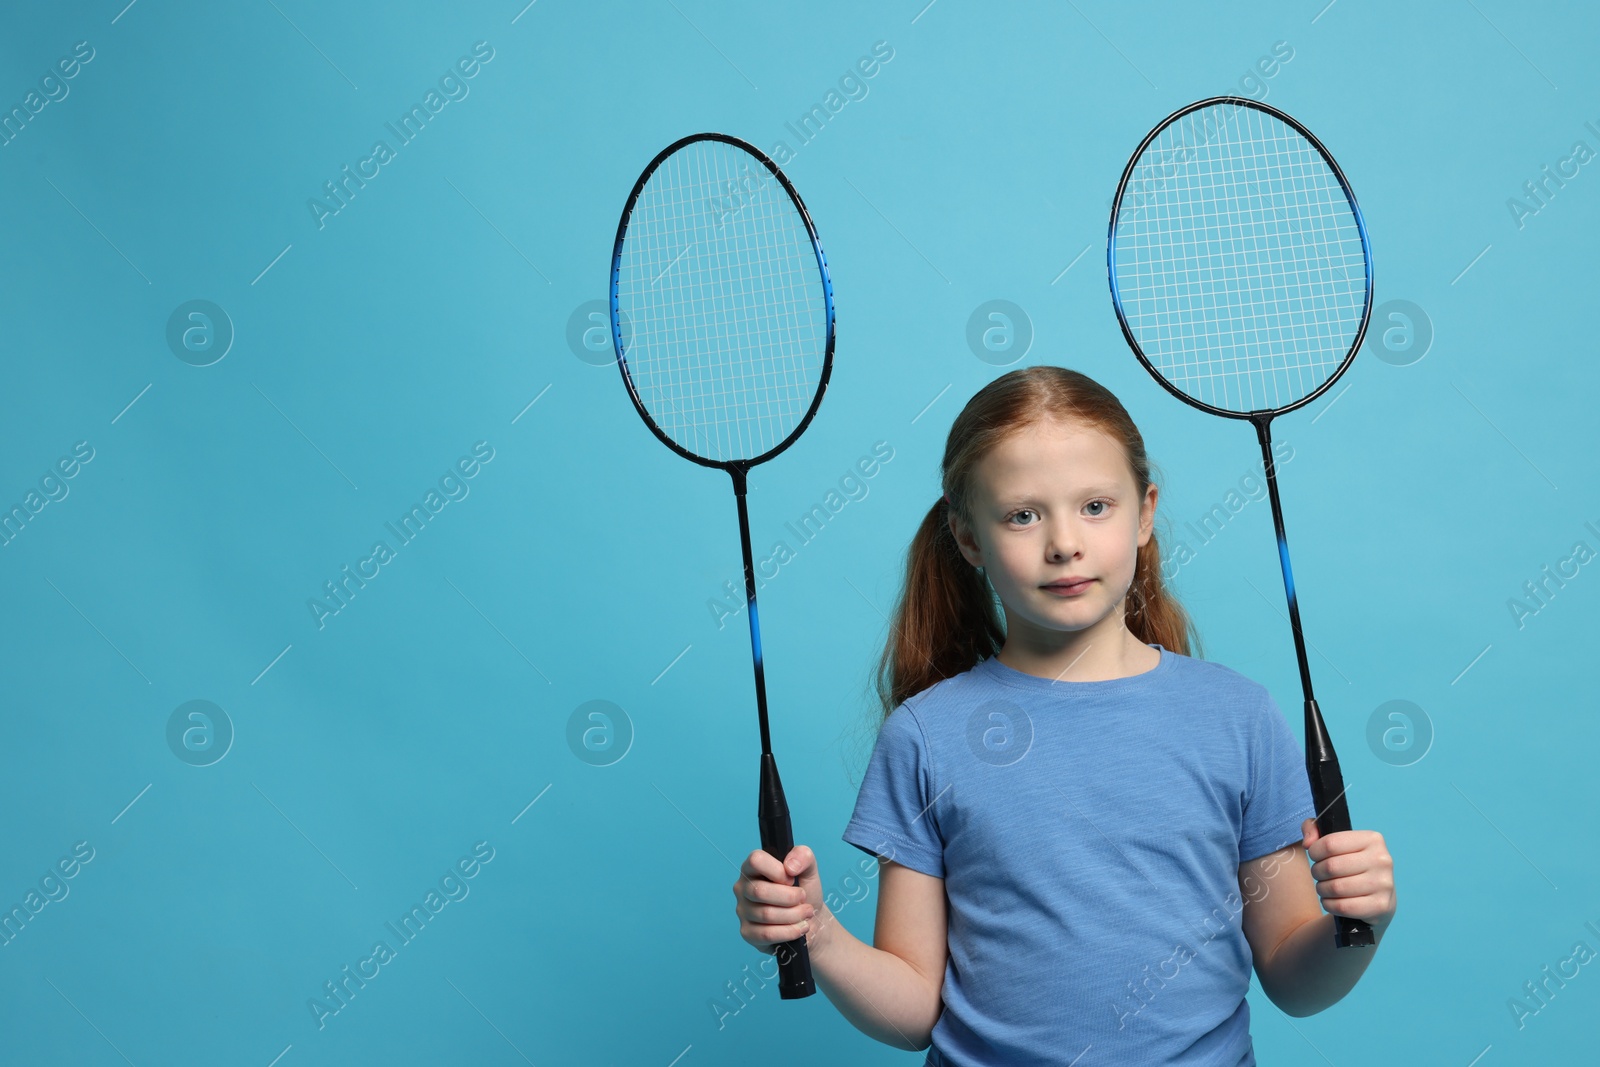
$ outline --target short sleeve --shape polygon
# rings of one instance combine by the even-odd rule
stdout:
[[[1249,757],[1251,788],[1244,804],[1239,853],[1241,864],[1302,840],[1301,823],[1315,815],[1304,759],[1304,751],[1293,735],[1283,713],[1265,690]]]
[[[903,704],[886,717],[861,784],[853,815],[841,837],[871,855],[881,856],[928,875],[944,878],[943,844],[932,809],[937,796],[926,737],[911,710]]]

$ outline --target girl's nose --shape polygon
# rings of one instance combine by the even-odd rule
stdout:
[[[1047,543],[1047,556],[1053,562],[1060,562],[1070,558],[1076,554],[1078,550],[1077,538],[1070,525],[1059,525],[1052,528],[1050,537]]]

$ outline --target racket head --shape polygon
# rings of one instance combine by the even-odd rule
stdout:
[[[1119,180],[1108,229],[1107,266],[1113,301],[1124,336],[1143,365],[1170,393],[1204,411],[1233,418],[1267,419],[1309,403],[1328,389],[1354,359],[1367,328],[1372,302],[1372,257],[1365,223],[1347,179],[1320,141],[1291,116],[1261,101],[1221,95],[1192,103],[1164,119],[1137,147]]]
[[[680,455],[707,466],[747,469],[781,452],[803,432],[818,408],[830,375],[835,339],[833,288],[815,226],[793,185],[772,160],[748,142],[726,134],[707,132],[683,137],[658,153],[634,184],[618,224],[610,280],[611,327],[618,365],[636,409],[655,435]]]

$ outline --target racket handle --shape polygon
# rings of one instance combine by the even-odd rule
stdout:
[[[1338,760],[1315,700],[1307,700],[1307,728],[1311,732],[1308,736],[1307,765],[1314,805],[1321,814],[1315,819],[1320,836],[1350,830],[1352,826],[1345,797],[1345,788]],[[1371,947],[1375,945],[1375,937],[1369,923],[1362,920],[1345,916],[1335,916],[1335,947]]]
[[[770,752],[761,756],[760,786],[758,812],[762,849],[782,862],[793,848],[792,826],[786,800],[774,758]],[[774,953],[779,964],[779,991],[781,999],[797,999],[814,995],[815,988],[805,936],[777,945]]]

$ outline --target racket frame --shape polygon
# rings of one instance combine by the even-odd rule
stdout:
[[[789,179],[767,155],[750,143],[732,135],[713,132],[704,132],[686,136],[670,144],[652,159],[633,186],[618,224],[613,252],[609,288],[610,319],[617,361],[631,400],[651,431],[676,453],[698,464],[728,470],[739,486],[749,469],[779,454],[804,432],[819,406],[830,379],[835,343],[835,314],[833,289],[825,255],[809,212]],[[681,446],[659,427],[644,405],[629,371],[622,334],[619,289],[623,247],[628,225],[641,192],[660,165],[678,150],[701,141],[718,141],[741,149],[759,161],[779,183],[799,213],[811,242],[822,283],[826,316],[826,331],[822,370],[812,403],[792,432],[771,448],[755,457],[735,460],[716,460],[703,457]]]
[[[1318,138],[1293,117],[1263,102],[1232,95],[1221,95],[1197,101],[1175,111],[1150,131],[1132,154],[1120,178],[1112,205],[1108,227],[1107,266],[1114,307],[1122,333],[1135,355],[1162,387],[1184,402],[1206,412],[1230,418],[1257,421],[1264,415],[1269,419],[1304,406],[1324,393],[1348,368],[1363,342],[1372,309],[1373,285],[1373,259],[1365,221],[1348,181],[1335,160]],[[1205,108],[1223,104],[1253,108],[1285,123],[1308,141],[1332,171],[1351,208],[1361,240],[1365,270],[1365,300],[1355,337],[1345,357],[1324,382],[1305,396],[1282,407],[1246,412],[1217,407],[1189,395],[1167,380],[1146,356],[1134,335],[1124,312],[1116,272],[1116,223],[1128,184],[1147,147],[1166,129],[1186,115]]]
[[[818,409],[830,379],[835,343],[835,314],[833,290],[825,256],[813,222],[799,194],[777,165],[754,145],[728,134],[705,132],[682,137],[655,155],[631,189],[618,225],[612,256],[609,290],[610,320],[618,367],[635,408],[654,435],[677,454],[700,465],[727,470],[732,478],[737,506],[762,754],[758,790],[758,824],[763,850],[782,862],[793,847],[792,822],[771,744],[764,673],[764,659],[759,628],[756,585],[746,500],[749,469],[781,453],[805,431]],[[718,141],[740,149],[760,162],[788,195],[803,222],[815,256],[823,290],[826,326],[822,367],[811,404],[793,430],[774,446],[754,457],[717,461],[690,451],[671,438],[657,424],[642,401],[629,370],[622,333],[619,291],[622,253],[629,222],[641,192],[660,165],[680,149],[700,141]],[[813,995],[816,988],[810,965],[805,935],[774,947],[780,973],[780,999],[797,999]]]
[[[1275,107],[1243,97],[1224,95],[1202,99],[1177,110],[1153,128],[1133,152],[1119,182],[1108,222],[1107,265],[1113,305],[1126,342],[1144,367],[1163,388],[1188,405],[1210,414],[1249,421],[1255,426],[1260,444],[1304,699],[1306,766],[1320,835],[1351,829],[1343,777],[1335,750],[1314,694],[1290,561],[1271,445],[1270,424],[1274,417],[1302,407],[1326,392],[1351,364],[1364,339],[1372,309],[1373,261],[1364,218],[1346,177],[1324,145],[1298,121]],[[1354,216],[1362,245],[1365,275],[1365,297],[1360,321],[1347,354],[1326,380],[1302,398],[1281,407],[1242,412],[1211,405],[1179,389],[1146,357],[1123,311],[1116,271],[1116,233],[1118,216],[1130,178],[1148,146],[1171,125],[1190,113],[1220,104],[1253,108],[1283,122],[1306,139],[1333,172]],[[1369,923],[1337,914],[1334,921],[1336,947],[1373,947],[1376,941]]]

